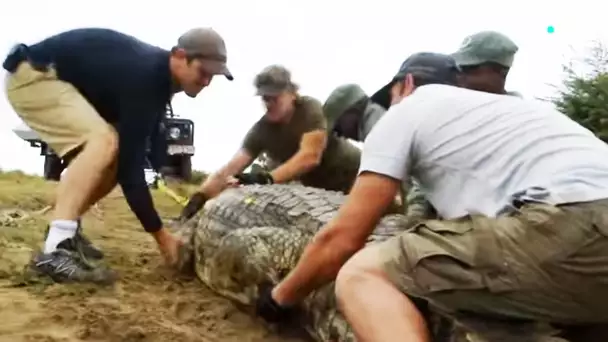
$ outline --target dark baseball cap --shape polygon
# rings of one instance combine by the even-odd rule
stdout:
[[[211,28],[194,28],[181,35],[178,39],[177,43],[177,47],[185,50],[187,54],[196,58],[200,58],[204,62],[203,66],[210,73],[214,75],[224,75],[228,80],[232,81],[233,77],[227,66],[227,52],[224,40],[216,31]]]
[[[424,79],[427,83],[440,84],[456,85],[456,76],[460,71],[454,60],[451,56],[444,54],[428,52],[421,52],[409,56],[401,65],[397,73],[392,80],[370,97],[372,101],[387,109],[390,107],[390,90],[395,83],[405,78],[407,74],[411,74],[416,77]]]

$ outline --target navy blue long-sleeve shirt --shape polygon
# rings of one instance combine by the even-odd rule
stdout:
[[[166,106],[172,96],[172,81],[169,65],[170,51],[148,44],[128,35],[108,29],[94,28],[86,28],[66,31],[29,46],[28,57],[37,64],[51,65],[55,68],[58,78],[72,84],[87,99],[103,118],[117,128],[119,139],[118,168],[117,178],[130,207],[147,231],[152,232],[158,231],[162,226],[162,222],[154,207],[150,192],[145,180],[144,169],[147,143],[157,141],[163,137],[158,136],[158,127],[165,114]]]

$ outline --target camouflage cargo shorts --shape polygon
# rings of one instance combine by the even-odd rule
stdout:
[[[513,335],[515,326],[539,327],[538,322],[548,322],[552,324],[576,325],[608,322],[608,200],[555,206],[535,203],[525,204],[511,215],[495,218],[472,216],[455,220],[429,220],[418,224],[400,235],[378,246],[382,267],[392,282],[408,295],[426,299],[434,308],[481,332],[484,324],[490,322],[491,330],[499,337],[501,327]],[[512,339],[503,338],[486,340],[527,340],[520,337]]]

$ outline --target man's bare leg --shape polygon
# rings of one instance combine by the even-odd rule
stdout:
[[[86,212],[86,208],[91,208],[109,193],[112,191],[116,184],[116,163],[115,162],[103,178],[101,182],[91,195],[87,202],[87,206],[81,212],[77,221],[77,229],[82,229],[81,216]],[[86,258],[97,259],[103,259],[104,253],[94,245],[82,232],[76,236],[76,240],[80,245],[80,250]]]
[[[117,163],[116,158],[113,163],[108,170],[104,175],[101,181],[91,194],[91,196],[87,199],[86,206],[80,211],[79,216],[84,215],[90,208],[108,195],[114,188],[117,184]]]
[[[100,185],[110,169],[117,155],[118,140],[115,132],[109,129],[106,132],[98,134],[87,141],[82,150],[74,159],[71,163],[69,170],[60,181],[57,191],[57,196],[54,219],[57,220],[76,220],[80,213],[88,209],[87,205],[93,193]]]
[[[358,340],[364,342],[399,342],[403,341],[414,342],[430,342],[430,338],[426,323],[423,317],[412,302],[389,281],[387,277],[379,267],[380,263],[377,245],[363,249],[353,256],[341,269],[336,280],[336,295],[342,312],[353,329]]]
[[[68,172],[61,178],[57,191],[54,218],[50,225],[49,233],[45,242],[45,252],[49,253],[54,251],[60,242],[75,235],[78,227],[78,219],[80,215],[88,210],[90,201],[96,188],[100,187],[103,180],[107,175],[117,155],[118,139],[115,132],[109,127],[102,132],[98,133],[87,141],[82,150],[71,163]]]

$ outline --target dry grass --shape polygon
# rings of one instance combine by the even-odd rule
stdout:
[[[41,245],[49,213],[43,210],[52,205],[55,183],[18,172],[0,173],[0,269],[0,342],[67,341],[157,341],[161,342],[214,341],[279,341],[251,317],[237,310],[230,302],[214,295],[195,279],[185,278],[163,268],[152,238],[145,233],[127,206],[118,188],[83,218],[85,234],[106,253],[106,262],[119,273],[120,279],[115,286],[106,288],[80,284],[55,284],[44,278],[35,277],[26,271],[31,256]],[[157,190],[153,190],[155,205],[164,218],[177,216],[181,207],[171,199]],[[184,196],[188,196],[195,186],[169,184],[174,190]]]

